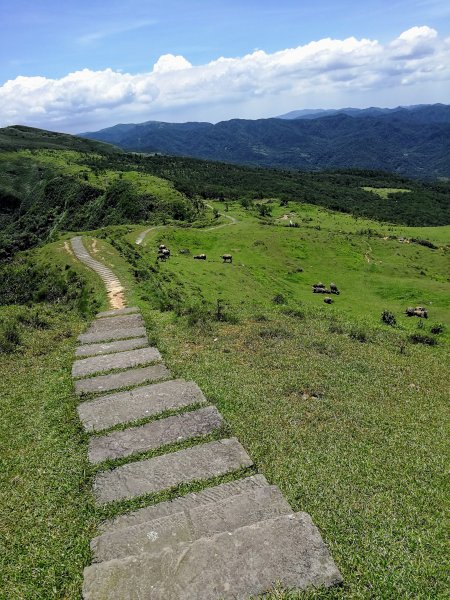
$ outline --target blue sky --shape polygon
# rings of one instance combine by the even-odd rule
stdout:
[[[381,104],[388,106],[421,102],[447,102],[450,89],[446,66],[450,34],[450,2],[439,0],[359,0],[271,1],[265,0],[147,1],[139,0],[117,1],[0,0],[0,123],[21,122],[56,129],[97,128],[118,122],[155,119],[174,120],[216,120],[235,117],[259,118],[298,108]],[[284,56],[280,52],[301,48],[307,49]],[[322,42],[329,38],[343,43],[337,44]],[[370,51],[362,39],[374,44]],[[379,69],[375,72],[373,65],[376,59]],[[402,55],[394,48],[403,46]],[[311,42],[320,44],[311,50]],[[70,78],[72,73],[85,74]]]

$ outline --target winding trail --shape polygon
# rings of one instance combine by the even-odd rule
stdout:
[[[210,231],[222,228],[231,225],[238,223],[238,221],[235,217],[221,213],[218,215],[224,217],[230,221],[230,223],[224,223],[219,225],[197,230],[198,231]],[[153,226],[147,229],[140,233],[136,239],[135,243],[138,245],[142,244],[147,234],[156,229],[161,228],[168,227],[163,225],[159,225],[157,226]],[[207,207],[213,210],[214,208],[211,204],[205,203]]]
[[[71,243],[72,249],[75,255],[80,261],[93,270],[99,275],[105,284],[111,308],[114,309],[120,309],[125,308],[124,289],[121,283],[115,274],[108,268],[98,261],[91,257],[91,256],[85,248],[81,237],[78,236],[71,239]]]
[[[143,242],[148,233],[149,233],[154,230],[159,228],[166,227],[161,225],[159,226],[154,226],[147,229],[140,233],[136,239],[135,243],[140,246]]]

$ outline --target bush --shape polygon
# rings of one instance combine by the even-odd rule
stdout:
[[[18,317],[18,321],[22,324],[26,326],[30,327],[34,329],[48,329],[50,325],[48,321],[41,314],[39,310],[30,310],[25,313],[21,313]]]
[[[430,241],[429,240],[413,238],[410,240],[414,243],[416,243],[432,249],[437,249],[438,247]]]
[[[301,310],[299,309],[287,308],[282,310],[283,314],[289,317],[300,319],[304,319],[305,317],[305,313]]]
[[[362,343],[368,342],[368,338],[367,333],[360,329],[351,329],[349,334],[350,338],[354,339]]]
[[[430,332],[435,335],[442,333],[445,329],[445,326],[441,323],[436,323],[430,328]]]
[[[420,333],[414,333],[409,336],[409,339],[412,343],[417,344],[422,344],[426,345],[433,346],[437,345],[437,340],[434,338],[428,335]]]
[[[4,323],[0,329],[0,353],[12,353],[16,351],[22,344],[21,337],[17,325],[17,321],[11,321]]]
[[[286,302],[286,300],[284,296],[280,293],[278,293],[272,298],[272,302],[275,304],[279,305],[287,303]]]
[[[396,324],[396,319],[394,314],[387,310],[384,310],[381,315],[381,321],[385,324],[386,324],[390,326],[395,326]]]

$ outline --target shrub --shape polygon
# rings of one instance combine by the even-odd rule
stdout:
[[[30,327],[34,329],[48,329],[50,325],[48,321],[41,314],[38,310],[31,310],[25,313],[21,313],[18,317],[19,322],[26,326]]]
[[[277,293],[272,299],[272,302],[278,305],[287,303],[285,298],[281,293]]]
[[[291,308],[287,308],[282,310],[283,314],[289,317],[300,319],[304,319],[305,318],[305,314],[302,310],[298,309]]]
[[[368,342],[368,338],[367,333],[360,329],[351,329],[349,334],[350,338],[354,339],[362,343]]]
[[[422,344],[426,345],[433,346],[437,345],[437,340],[434,338],[428,335],[420,333],[414,333],[409,336],[409,339],[412,343],[417,344]]]
[[[442,333],[445,329],[445,326],[441,323],[436,323],[430,328],[430,332],[435,335]]]
[[[381,315],[381,321],[385,324],[386,324],[390,326],[395,326],[396,324],[396,320],[395,315],[391,312],[387,310],[384,310]]]
[[[410,240],[414,243],[416,243],[432,249],[437,249],[438,247],[430,241],[425,239],[421,239],[413,238]]]
[[[22,342],[20,334],[17,325],[17,321],[10,321],[5,323],[4,323],[0,330],[0,353],[10,353],[14,352],[21,346]]]

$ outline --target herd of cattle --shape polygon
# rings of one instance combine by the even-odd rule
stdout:
[[[161,261],[166,261],[171,255],[170,249],[167,248],[165,244],[160,244],[158,250],[157,259]],[[223,254],[222,257],[223,263],[227,262],[232,263],[232,254]],[[206,254],[202,254],[194,255],[193,258],[199,260],[207,260]]]
[[[313,293],[322,294],[327,294],[323,301],[327,304],[331,304],[333,301],[330,295],[332,294],[337,295],[341,294],[336,284],[331,283],[328,289],[324,284],[320,282],[312,285],[312,289]],[[428,318],[428,311],[423,307],[408,307],[404,313],[408,316],[416,316],[422,318]],[[167,248],[165,244],[160,244],[158,250],[157,258],[161,261],[166,261],[171,255],[170,249]],[[225,254],[221,257],[224,263],[228,262],[232,263],[232,254]],[[207,260],[207,255],[203,253],[192,256],[195,260]]]

